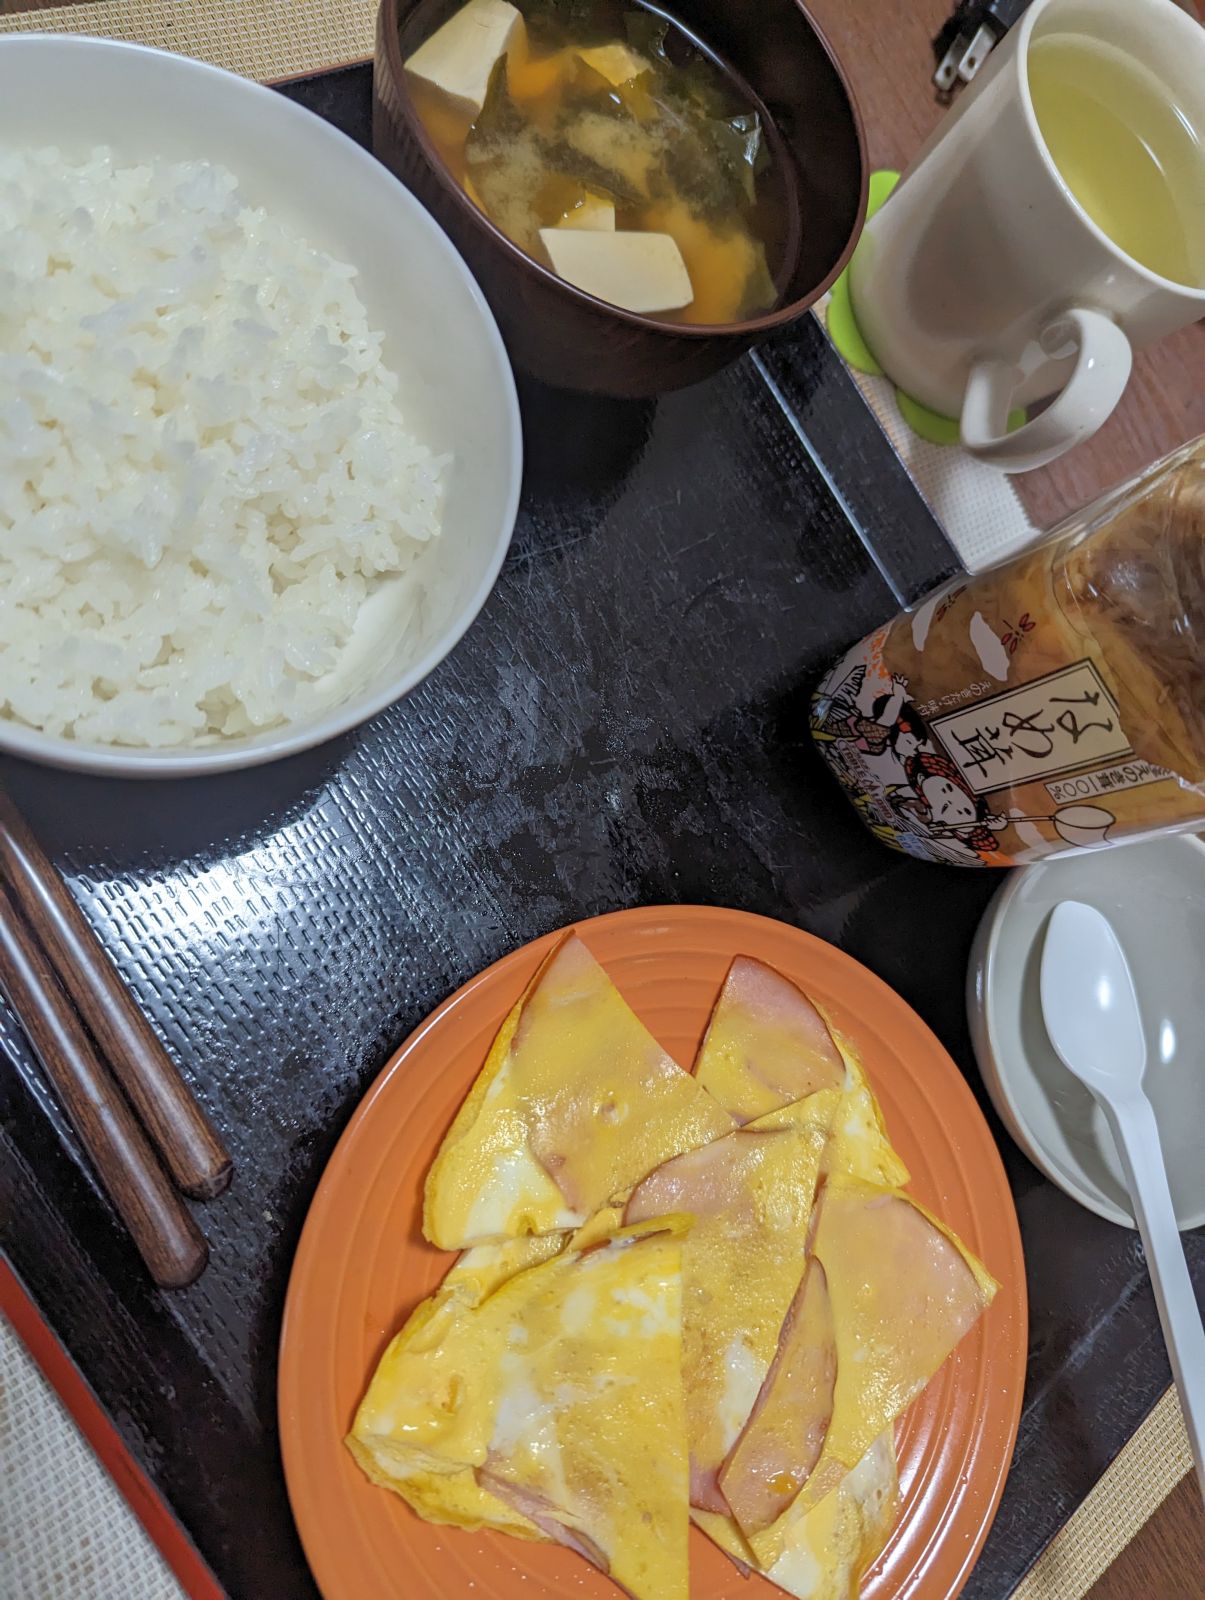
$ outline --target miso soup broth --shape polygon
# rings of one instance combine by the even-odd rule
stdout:
[[[793,187],[786,180],[784,146],[752,92],[676,22],[659,12],[616,0],[471,0],[423,37],[420,14],[403,29],[408,85],[414,108],[439,155],[476,205],[521,249],[577,286],[628,310],[684,323],[713,324],[749,319],[772,309],[790,272],[799,233]]]

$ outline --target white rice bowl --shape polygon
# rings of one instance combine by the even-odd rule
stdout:
[[[360,611],[384,582],[421,589],[415,560],[439,533],[449,455],[436,456],[409,431],[351,268],[309,245],[295,228],[242,201],[234,174],[209,162],[156,160],[124,166],[104,147],[75,162],[48,147],[0,151],[0,558],[0,717],[48,734],[93,743],[146,747],[214,744],[311,717],[340,698],[331,680]]]

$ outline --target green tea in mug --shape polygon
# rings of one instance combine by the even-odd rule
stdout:
[[[1029,90],[1042,138],[1066,185],[1085,212],[1122,251],[1158,275],[1194,289],[1205,286],[1205,130],[1195,128],[1164,85],[1149,70],[1109,44],[1068,32],[1039,37],[1030,48],[1028,63]]]

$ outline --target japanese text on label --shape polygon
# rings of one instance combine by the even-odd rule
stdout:
[[[940,717],[930,727],[974,794],[982,793],[1116,762],[1132,754],[1115,702],[1092,662],[1083,661],[1043,678]]]

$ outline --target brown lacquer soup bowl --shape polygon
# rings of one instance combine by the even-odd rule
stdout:
[[[713,325],[681,323],[619,309],[573,286],[510,241],[471,200],[444,163],[419,118],[407,85],[404,62],[427,37],[456,11],[464,0],[381,0],[374,71],[374,149],[432,213],[461,252],[490,303],[515,366],[547,383],[567,389],[623,396],[647,396],[689,384],[712,374],[758,342],[800,318],[832,284],[850,257],[865,216],[868,173],[861,120],[846,76],[816,24],[798,0],[679,0],[667,13],[727,68],[760,110],[786,185],[793,233],[776,272],[778,298],[770,311],[747,320]]]

